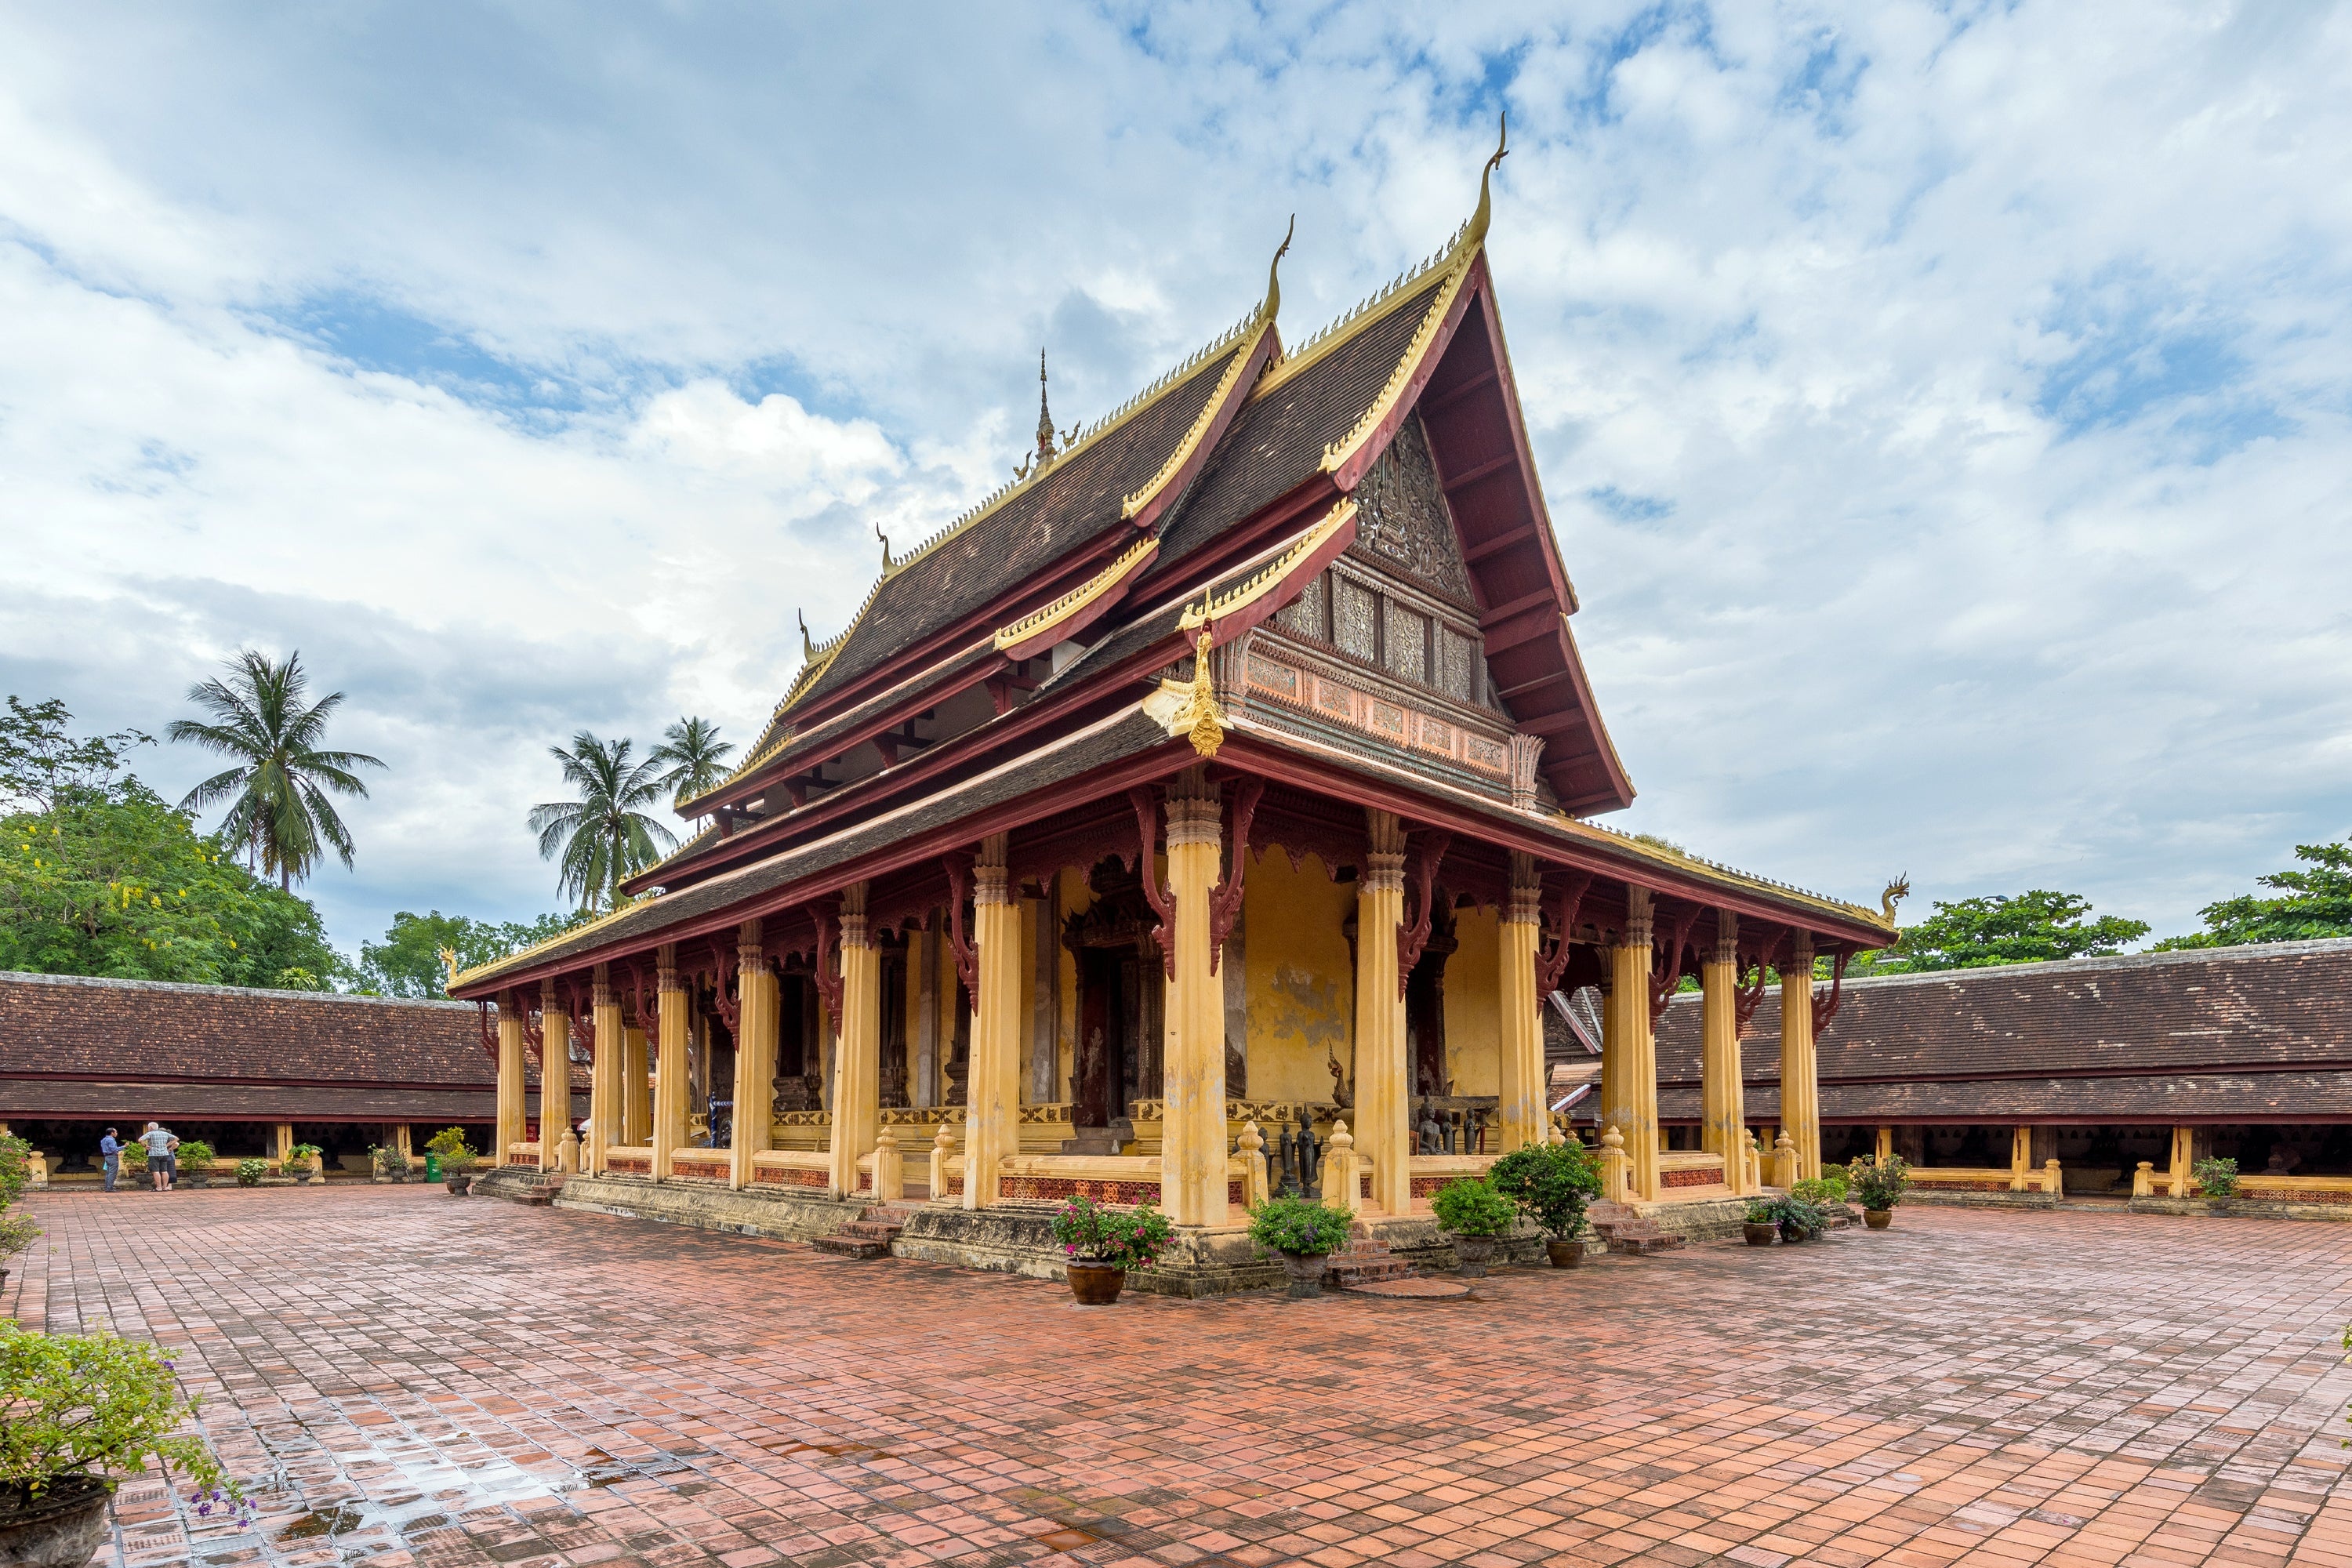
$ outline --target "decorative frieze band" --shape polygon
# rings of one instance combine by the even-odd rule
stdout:
[[[1507,786],[1511,782],[1511,752],[1505,744],[1442,716],[1323,673],[1253,649],[1247,658],[1248,689],[1276,702],[1357,730],[1391,745],[1439,757]],[[1532,772],[1529,768],[1529,801],[1532,805]]]

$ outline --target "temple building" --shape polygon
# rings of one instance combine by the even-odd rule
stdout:
[[[1489,200],[1483,177],[1475,215],[1444,247],[1336,324],[1292,344],[1278,331],[1279,276],[1241,321],[1111,415],[1060,437],[1042,397],[1035,445],[1010,483],[882,571],[845,630],[815,645],[737,773],[678,809],[712,826],[630,885],[633,903],[559,940],[457,976],[452,994],[496,1002],[500,1044],[499,1148],[509,1165],[565,1174],[563,1203],[802,1235],[896,1203],[899,1253],[1048,1272],[1042,1215],[1069,1194],[1160,1205],[1180,1228],[1168,1289],[1229,1289],[1265,1270],[1239,1228],[1259,1194],[1301,1186],[1359,1209],[1373,1227],[1428,1230],[1428,1194],[1518,1144],[1561,1135],[1546,1102],[1544,997],[1590,983],[1609,996],[1600,1099],[1636,1207],[1725,1206],[1771,1175],[1818,1168],[1812,1039],[1836,1010],[1845,959],[1891,940],[1891,915],[1738,872],[1593,822],[1633,799],[1570,629],[1577,604],[1534,468],[1486,256]],[[1653,1026],[1686,973],[1706,988],[1708,1116],[1696,1147],[1668,1150],[1662,1140]],[[1751,1142],[1736,1031],[1760,1002],[1765,965],[1790,976],[1777,1043],[1791,1093],[1772,1149]],[[578,1047],[593,1059],[584,1135],[526,1117],[526,1062]]]

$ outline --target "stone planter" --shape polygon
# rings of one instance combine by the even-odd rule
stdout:
[[[173,1184],[185,1186],[195,1189],[205,1189],[211,1185],[211,1176],[207,1173],[188,1173],[173,1178]]]
[[[1292,1299],[1318,1299],[1322,1293],[1321,1284],[1329,1261],[1326,1255],[1310,1255],[1277,1250],[1276,1254],[1287,1277],[1287,1294]]]
[[[1864,1214],[1866,1227],[1874,1230],[1884,1230],[1890,1227],[1892,1216],[1892,1209],[1864,1209]]]
[[[1547,1242],[1547,1253],[1551,1266],[1557,1268],[1570,1268],[1581,1267],[1587,1256],[1588,1245],[1581,1241],[1551,1240]]]
[[[1460,1261],[1459,1273],[1465,1278],[1485,1278],[1497,1244],[1498,1237],[1487,1236],[1451,1235],[1450,1238]]]
[[[1782,1224],[1780,1227],[1781,1240],[1784,1245],[1795,1245],[1810,1238],[1808,1231],[1801,1226]]]
[[[444,1184],[450,1195],[467,1196],[474,1178],[473,1173],[468,1173],[446,1175]]]
[[[71,1477],[56,1479],[37,1504],[21,1510],[0,1510],[0,1568],[80,1568],[90,1561],[106,1534],[111,1488],[96,1478]]]
[[[1777,1226],[1769,1222],[1754,1222],[1743,1224],[1743,1235],[1748,1245],[1758,1247],[1772,1245],[1778,1234]]]
[[[1066,1264],[1066,1275],[1074,1297],[1079,1305],[1095,1306],[1114,1304],[1118,1299],[1124,1284],[1124,1270],[1117,1266],[1094,1261],[1074,1260]]]

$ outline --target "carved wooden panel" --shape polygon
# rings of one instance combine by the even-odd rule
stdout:
[[[1328,570],[1307,584],[1297,599],[1278,612],[1278,623],[1293,632],[1322,641],[1330,641],[1328,601],[1330,585],[1330,575]]]
[[[1333,643],[1344,652],[1370,662],[1378,658],[1378,622],[1381,602],[1378,595],[1366,586],[1344,575],[1333,575]]]
[[[1420,421],[1409,419],[1353,492],[1360,510],[1357,539],[1348,552],[1382,564],[1465,606],[1474,603],[1467,570]]]
[[[1399,677],[1423,684],[1430,683],[1427,652],[1430,621],[1425,616],[1391,599],[1385,602],[1386,618],[1385,667]]]
[[[1449,627],[1438,628],[1438,668],[1433,683],[1448,696],[1466,704],[1477,705],[1482,695],[1476,677],[1479,665],[1477,643],[1472,638]]]

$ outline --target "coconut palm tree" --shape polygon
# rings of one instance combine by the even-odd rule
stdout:
[[[675,800],[702,795],[721,780],[724,761],[736,749],[732,743],[720,742],[719,727],[698,716],[688,716],[667,728],[663,742],[649,753],[648,762],[667,766],[659,781]]]
[[[167,736],[238,759],[237,764],[197,784],[181,802],[181,810],[195,813],[224,798],[233,801],[221,831],[244,846],[257,873],[277,872],[283,890],[311,874],[324,847],[331,847],[348,869],[353,863],[352,843],[327,794],[365,798],[369,791],[353,770],[386,765],[371,755],[319,749],[328,721],[345,698],[339,690],[310,703],[298,650],[280,664],[249,648],[228,665],[229,675],[193,686],[187,699],[210,716],[207,721],[178,720],[170,724]]]
[[[632,763],[633,741],[625,738],[607,742],[583,730],[575,735],[571,751],[551,747],[567,782],[580,793],[577,801],[541,804],[531,809],[528,820],[543,858],[560,858],[559,893],[579,896],[583,912],[617,903],[620,883],[654,863],[676,843],[672,835],[641,809],[663,801],[663,776],[652,757]]]

